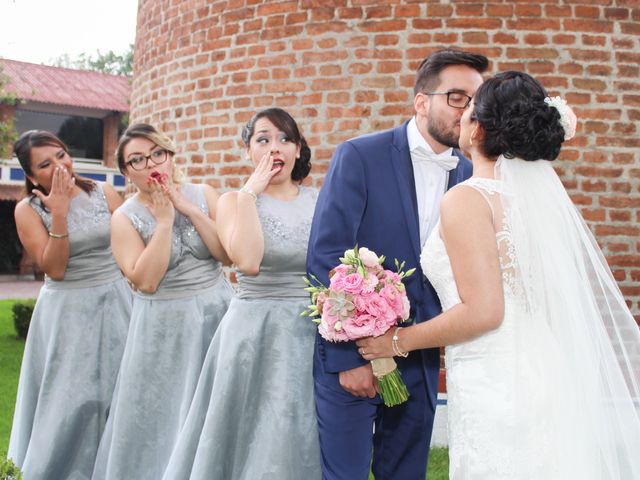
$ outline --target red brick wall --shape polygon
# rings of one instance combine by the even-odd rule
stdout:
[[[640,4],[639,0],[556,0],[472,2],[463,1],[323,0],[276,1],[272,0],[140,0],[131,114],[132,120],[152,122],[174,137],[182,152],[179,157],[191,178],[208,182],[223,190],[240,186],[251,168],[241,155],[240,128],[257,109],[275,105],[288,109],[300,123],[314,154],[313,183],[320,185],[335,145],[348,137],[396,126],[411,115],[413,72],[422,58],[439,47],[452,46],[482,52],[492,60],[491,70],[520,69],[537,76],[548,89],[567,98],[580,118],[577,137],[566,146],[557,165],[567,188],[599,240],[636,318],[640,319]]]

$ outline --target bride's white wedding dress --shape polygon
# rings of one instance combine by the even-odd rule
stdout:
[[[472,188],[481,193],[492,209],[501,269],[506,314],[500,327],[473,340],[446,347],[445,363],[447,374],[450,478],[479,480],[522,479],[566,480],[639,478],[640,462],[636,459],[640,436],[637,399],[638,370],[626,383],[608,360],[609,351],[602,353],[601,338],[589,338],[593,332],[576,321],[578,328],[568,334],[578,342],[578,348],[565,338],[567,326],[549,320],[554,302],[537,299],[532,301],[531,285],[540,286],[539,279],[532,278],[538,271],[531,270],[528,257],[523,264],[520,257],[525,250],[513,239],[521,234],[508,209],[517,207],[517,203],[503,198],[505,183],[499,180],[473,177],[455,188]],[[437,226],[427,240],[421,258],[422,268],[437,292],[445,311],[460,303],[452,268]],[[599,376],[592,372],[591,368],[615,370]],[[612,405],[617,397],[623,397],[619,405]],[[601,325],[599,335],[608,338]],[[558,291],[560,303],[564,292]],[[581,357],[584,352],[593,358]]]

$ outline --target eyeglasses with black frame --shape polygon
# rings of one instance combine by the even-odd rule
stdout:
[[[149,159],[154,165],[159,165],[163,163],[167,160],[167,156],[168,151],[164,149],[153,150],[149,155],[135,154],[131,155],[125,163],[126,165],[131,166],[132,169],[138,171],[144,170],[147,167]]]
[[[448,106],[458,109],[466,109],[470,103],[472,99],[472,97],[462,92],[458,91],[449,91],[447,92],[431,92],[429,93],[425,92],[426,95],[447,95],[447,102]]]

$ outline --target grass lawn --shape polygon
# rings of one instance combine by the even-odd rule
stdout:
[[[4,458],[7,451],[12,421],[21,362],[25,341],[18,339],[13,323],[11,307],[15,300],[0,300],[0,458]],[[448,450],[444,448],[433,448],[430,453],[427,480],[448,480]]]
[[[5,458],[7,450],[12,422],[21,361],[24,348],[24,341],[18,338],[13,324],[11,307],[15,300],[0,300],[0,458]]]
[[[435,447],[430,450],[429,461],[426,480],[448,480],[448,449],[441,447]],[[370,473],[369,480],[374,480],[373,474]]]

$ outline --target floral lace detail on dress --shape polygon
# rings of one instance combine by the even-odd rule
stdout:
[[[518,271],[518,267],[515,250],[512,239],[512,235],[508,224],[506,214],[502,207],[502,192],[500,186],[500,181],[493,179],[476,177],[472,177],[459,185],[466,185],[473,188],[483,195],[490,207],[494,217],[494,225],[496,232],[496,241],[498,249],[503,285],[507,299],[511,299],[524,300],[524,291]]]
[[[199,259],[204,259],[212,256],[202,240],[192,222],[187,217],[176,211],[171,236],[172,244],[170,262],[170,268],[176,265],[184,254],[190,254]],[[120,209],[127,216],[146,244],[151,240],[156,228],[156,220],[149,210],[135,199],[131,197]],[[194,184],[186,184],[181,187],[183,194],[187,200],[196,205],[204,213],[208,215],[209,211],[202,187]]]
[[[286,225],[280,217],[266,213],[261,217],[261,222],[265,235],[274,240],[290,244],[299,244],[301,239],[303,239],[309,235],[311,224],[311,219],[304,220],[299,222],[294,225]]]

